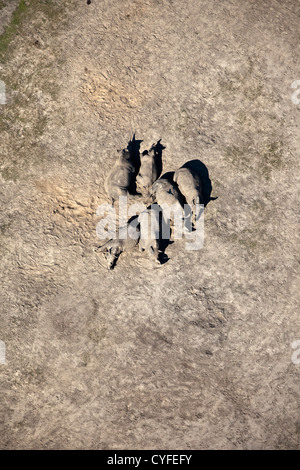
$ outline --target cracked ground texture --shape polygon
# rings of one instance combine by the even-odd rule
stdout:
[[[244,0],[151,0],[79,1],[0,0],[0,79],[6,84],[6,104],[0,106],[0,201],[1,310],[0,339],[6,346],[6,364],[0,364],[1,385],[0,408],[0,441],[2,449],[299,449],[299,365],[292,361],[292,343],[300,339],[299,310],[299,260],[298,215],[300,106],[292,102],[292,83],[299,78],[300,3],[295,0]],[[205,209],[205,241],[201,251],[186,251],[184,239],[167,247],[168,262],[154,271],[139,250],[121,256],[114,271],[105,270],[102,255],[94,251],[99,244],[96,234],[97,206],[106,201],[103,184],[119,149],[124,147],[134,132],[143,149],[162,138],[164,171],[174,170],[189,159],[200,159],[209,171],[214,198]]]

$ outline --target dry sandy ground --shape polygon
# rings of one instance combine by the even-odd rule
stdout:
[[[300,449],[299,384],[300,364],[292,360],[292,343],[300,339],[299,311],[298,218],[300,106],[292,102],[292,82],[300,79],[299,65],[300,7],[298,0],[226,0],[93,0],[90,6],[84,0],[18,1],[0,0],[0,79],[5,82],[7,103],[0,106],[1,290],[1,317],[0,340],[6,344],[6,363],[1,365],[1,449]],[[200,159],[209,171],[215,198],[205,209],[205,241],[202,251],[185,251],[184,239],[167,246],[169,260],[159,269],[153,269],[139,251],[121,257],[113,272],[103,268],[103,257],[93,250],[100,243],[96,236],[97,206],[106,201],[102,183],[115,158],[117,150],[125,146],[134,131],[144,150],[160,137],[166,148],[163,152],[164,171],[173,170],[189,159]]]

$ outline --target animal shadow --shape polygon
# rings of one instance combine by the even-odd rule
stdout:
[[[161,144],[161,139],[157,141],[157,143],[152,145],[152,147],[154,150],[155,154],[156,162],[158,173],[158,179],[160,175],[161,175],[163,167],[162,160],[162,153],[163,151],[166,147]]]
[[[159,259],[161,264],[165,264],[169,259],[168,255],[165,252],[168,246],[174,243],[175,242],[171,240],[172,230],[170,226],[170,221],[167,221],[164,219],[162,210],[160,210],[160,231],[159,246],[160,254]],[[166,235],[167,234],[170,236],[166,237]]]
[[[170,171],[165,173],[161,176],[161,179],[165,179],[173,183],[173,184],[177,184],[175,183],[174,182],[174,176],[175,172],[174,171]]]
[[[130,154],[130,156],[131,160],[134,165],[135,169],[134,177],[129,188],[129,193],[135,195],[137,195],[136,180],[136,176],[138,175],[140,168],[141,164],[140,155],[140,146],[143,141],[144,140],[136,140],[135,135],[134,133],[132,138],[128,143],[127,148]]]

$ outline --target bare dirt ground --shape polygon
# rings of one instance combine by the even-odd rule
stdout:
[[[0,0],[0,78],[6,85],[7,104],[0,105],[1,291],[1,317],[0,340],[6,344],[6,364],[0,364],[1,384],[0,446],[6,449],[299,449],[299,364],[292,362],[292,342],[300,339],[299,310],[298,218],[299,160],[299,105],[292,103],[292,82],[299,79],[300,3],[296,0],[236,1],[196,0],[93,0],[89,6],[85,0],[16,1]],[[139,252],[122,256],[113,272],[102,268],[103,256],[96,253],[96,208],[106,200],[102,184],[116,157],[116,150],[126,146],[134,131],[144,149],[160,138],[166,147],[163,153],[164,171],[174,170],[187,160],[199,158],[208,168],[215,198],[205,209],[205,241],[202,251],[186,251],[182,240],[168,246],[169,261],[154,271]]]

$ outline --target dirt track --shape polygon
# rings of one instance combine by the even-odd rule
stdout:
[[[292,363],[292,342],[300,340],[298,239],[299,137],[300,105],[292,103],[292,82],[299,79],[300,2],[290,1],[145,0],[85,1],[0,1],[0,79],[5,82],[7,103],[0,106],[0,194],[1,316],[0,339],[6,344],[6,364],[0,364],[1,384],[0,446],[9,449],[299,449],[299,364]],[[163,152],[164,171],[174,170],[187,160],[198,158],[207,166],[215,199],[205,207],[205,242],[202,251],[187,252],[181,240],[167,247],[168,262],[154,271],[138,251],[120,258],[114,271],[103,269],[103,258],[93,250],[100,243],[96,236],[97,206],[106,201],[102,181],[113,163],[117,150],[125,146],[134,131],[143,149],[161,138],[165,148]]]

